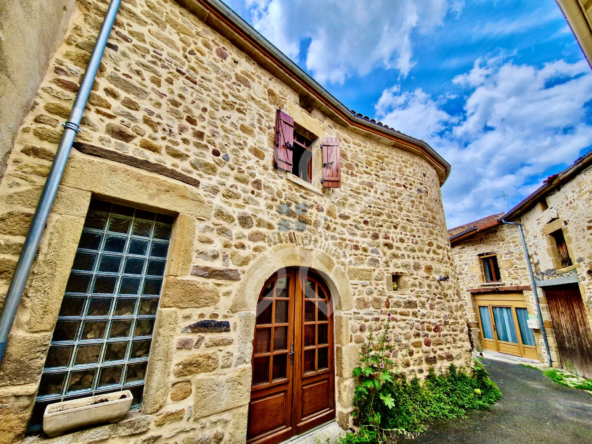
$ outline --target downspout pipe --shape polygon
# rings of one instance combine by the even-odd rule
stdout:
[[[546,351],[547,357],[547,365],[551,368],[551,356],[546,331],[543,320],[542,312],[540,306],[536,283],[534,276],[524,235],[522,225],[516,222],[508,222],[503,219],[500,219],[502,223],[517,226],[519,230],[525,258],[534,295],[534,298],[538,316],[540,321],[541,330]]]
[[[110,34],[119,8],[121,0],[111,0],[110,4],[73,106],[67,122],[63,124],[64,130],[56,154],[37,207],[9,288],[2,313],[0,317],[0,365],[4,356],[10,331],[37,252],[46,223],[58,190],[75,137],[80,130],[79,126]]]

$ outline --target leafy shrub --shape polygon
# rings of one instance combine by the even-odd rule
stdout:
[[[452,363],[446,373],[438,375],[431,369],[422,385],[417,377],[408,381],[404,374],[397,372],[395,364],[391,359],[393,353],[389,338],[390,317],[389,313],[384,329],[375,341],[373,331],[369,335],[360,355],[361,366],[354,369],[354,374],[358,379],[354,400],[356,424],[361,428],[356,434],[348,434],[341,442],[345,444],[374,443],[387,441],[389,435],[407,434],[421,432],[426,421],[434,419],[443,419],[466,415],[469,410],[487,408],[502,397],[496,384],[490,380],[483,364],[476,361],[473,370],[457,369]]]

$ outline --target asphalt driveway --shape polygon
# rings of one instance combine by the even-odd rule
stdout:
[[[492,360],[484,360],[491,378],[497,383],[503,394],[503,398],[488,411],[474,411],[466,418],[441,421],[430,424],[428,430],[414,440],[404,440],[406,444],[438,443],[479,444],[592,444],[592,396],[585,392],[560,386],[544,376],[539,370]]]

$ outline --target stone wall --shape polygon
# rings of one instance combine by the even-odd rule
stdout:
[[[75,0],[55,0],[48,2],[41,2],[34,0],[4,0],[0,5],[0,120],[0,178],[2,177],[17,132],[33,103],[36,92],[46,72],[49,61],[58,46],[63,40],[70,19],[75,10]]]
[[[245,441],[248,402],[250,398],[252,346],[257,298],[266,279],[277,269],[294,265],[314,268],[324,277],[331,291],[335,312],[336,391],[338,418],[342,426],[348,427],[355,384],[352,374],[363,339],[392,313],[395,327],[393,338],[399,368],[408,374],[425,374],[430,366],[440,370],[453,362],[460,366],[470,365],[468,335],[446,230],[438,176],[433,166],[424,159],[337,124],[315,109],[309,112],[300,108],[297,94],[172,0],[123,0],[84,118],[76,149],[72,153],[9,342],[0,373],[0,443],[20,442],[29,416],[91,195],[176,216],[163,291],[157,318],[142,409],[123,422],[56,438],[54,442],[236,443]],[[81,0],[66,38],[56,53],[18,137],[0,188],[0,279],[3,298],[61,134],[60,123],[66,119],[108,3],[103,0]],[[323,189],[320,185],[320,142],[313,146],[313,181],[311,185],[272,167],[275,108],[281,107],[299,124],[321,138],[329,136],[341,138],[342,189]],[[392,291],[391,275],[397,273],[404,282],[399,291]],[[437,276],[451,276],[450,281],[438,282]]]

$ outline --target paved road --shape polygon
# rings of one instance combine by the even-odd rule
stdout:
[[[428,430],[414,440],[404,440],[405,444],[438,444],[442,443],[473,444],[592,444],[592,396],[583,391],[562,387],[552,381],[537,370],[513,364],[490,360],[485,360],[490,377],[497,383],[503,394],[503,398],[488,411],[475,411],[466,418],[443,421],[439,421],[430,425]]]

